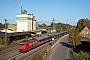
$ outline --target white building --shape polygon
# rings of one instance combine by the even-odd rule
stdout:
[[[32,26],[33,30],[36,30],[36,23],[35,16],[33,16],[33,22],[32,20],[33,25],[32,23],[33,27]]]
[[[16,15],[17,21],[17,32],[18,32],[31,31],[36,30],[36,23],[35,16],[32,15],[34,14],[18,14]]]

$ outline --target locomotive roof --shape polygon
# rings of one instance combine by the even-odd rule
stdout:
[[[35,42],[37,40],[33,39],[35,40],[29,40],[29,42]]]
[[[22,42],[35,42],[35,39],[31,39],[33,40],[25,40]]]

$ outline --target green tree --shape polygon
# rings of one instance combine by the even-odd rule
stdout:
[[[4,24],[0,23],[0,28],[4,28]]]
[[[42,27],[46,27],[46,24],[44,23],[40,25],[42,25]]]
[[[73,27],[69,24],[65,24],[60,22],[59,23],[55,23],[56,29],[57,32],[61,31],[70,30],[71,27]]]
[[[80,19],[77,23],[76,28],[79,33],[85,26],[90,27],[90,19],[89,21],[86,17],[86,19]]]
[[[62,26],[61,25],[62,23],[56,23],[56,32],[60,32],[62,30]]]
[[[38,27],[42,27],[42,25],[38,24]]]
[[[2,27],[2,23],[0,23],[0,29]]]
[[[51,22],[50,26],[53,27],[53,22]]]
[[[76,46],[80,44],[81,38],[81,37],[78,32],[74,29],[72,29],[71,31],[70,29],[68,41],[72,46]]]

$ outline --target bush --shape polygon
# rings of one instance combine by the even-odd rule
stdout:
[[[28,40],[28,36],[24,36],[26,37],[24,38]]]
[[[11,43],[11,41],[8,37],[7,40],[7,45]]]
[[[0,38],[0,45],[5,45],[5,38]],[[8,38],[7,37],[6,43],[7,45],[11,43],[11,40]]]
[[[33,58],[29,60],[43,60],[43,55],[38,53],[34,53],[36,54],[32,57]]]
[[[30,60],[43,60],[43,57],[46,52],[47,54],[47,50],[46,49],[40,52],[36,52],[32,57]]]
[[[78,52],[80,53],[73,52],[73,60],[90,60],[90,54],[86,52],[82,51]]]
[[[0,45],[4,45],[5,43],[5,42],[4,38],[0,38]]]

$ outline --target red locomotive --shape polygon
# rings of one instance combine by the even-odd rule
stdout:
[[[53,37],[55,39],[60,37],[68,33],[66,32],[68,31],[66,31],[58,33],[50,34],[46,36],[39,37],[31,40],[25,40],[19,43],[19,44],[18,48],[20,52],[24,52],[28,51],[33,48],[37,46],[39,46],[39,45],[52,40]]]
[[[29,51],[29,49],[34,47],[35,46],[39,44],[39,42],[37,40],[33,39],[31,40],[25,40],[19,43],[19,44],[18,48],[20,52],[24,52]]]

